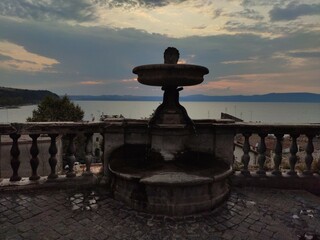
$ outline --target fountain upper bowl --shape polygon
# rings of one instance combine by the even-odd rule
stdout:
[[[203,82],[203,76],[209,73],[209,70],[205,67],[196,65],[184,64],[152,64],[148,65],[137,66],[133,69],[133,73],[138,74],[138,82],[145,85],[156,86],[162,86],[166,87],[173,86],[190,86],[199,84]]]

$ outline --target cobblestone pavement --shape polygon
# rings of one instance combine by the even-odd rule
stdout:
[[[0,193],[0,239],[117,239],[260,239],[320,239],[320,198],[303,191],[291,191],[267,189],[233,188],[229,198],[224,204],[214,211],[197,215],[174,218],[170,217],[151,215],[137,212],[114,200],[107,191],[101,188],[87,190],[38,190],[7,192]]]

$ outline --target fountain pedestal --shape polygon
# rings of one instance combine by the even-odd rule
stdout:
[[[188,115],[186,110],[185,109],[179,102],[179,91],[183,90],[181,89],[183,88],[177,88],[176,86],[173,86],[169,87],[163,87],[162,90],[164,90],[163,101],[163,103],[155,110],[154,114],[150,120],[149,125],[152,126],[162,124],[179,124],[192,125],[192,121]]]
[[[174,64],[177,60],[177,50],[173,49],[165,54],[165,64],[144,65],[134,68],[133,72],[138,74],[138,81],[144,84],[155,86],[161,86],[164,91],[163,103],[159,106],[150,120],[118,119],[105,119],[109,126],[105,130],[105,155],[104,170],[115,198],[123,201],[135,209],[158,214],[173,215],[185,215],[213,209],[226,198],[229,192],[227,177],[232,174],[233,150],[233,130],[227,126],[234,121],[226,120],[200,120],[192,121],[189,117],[186,110],[179,102],[179,96],[180,86],[194,85],[203,82],[203,75],[208,73],[208,69],[201,66],[182,64]]]

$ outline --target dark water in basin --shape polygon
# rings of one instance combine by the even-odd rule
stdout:
[[[172,171],[173,172],[182,172],[211,177],[215,174],[224,172],[229,169],[228,165],[219,159],[215,159],[212,154],[192,151],[187,150],[183,152],[178,153],[173,161],[164,161],[164,160],[160,153],[150,149],[147,145],[127,144],[112,152],[110,163],[110,168],[115,172],[127,174],[133,174],[137,176],[143,177],[151,173]]]

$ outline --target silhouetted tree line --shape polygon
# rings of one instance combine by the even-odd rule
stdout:
[[[43,100],[46,96],[49,96],[55,98],[59,98],[59,96],[58,95],[46,90],[34,90],[20,89],[10,88],[0,87],[0,106],[16,106],[28,104],[36,104]]]

